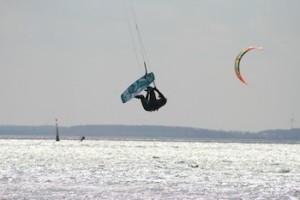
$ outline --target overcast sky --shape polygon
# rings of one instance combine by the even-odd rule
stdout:
[[[155,73],[157,86],[168,99],[168,103],[157,112],[145,112],[137,98],[123,104],[120,98],[121,93],[134,81],[143,75],[143,66],[137,62],[127,18],[132,22],[133,17],[127,0],[0,0],[0,124],[5,125],[53,125],[57,117],[62,126],[89,124],[157,125],[184,126],[199,128],[248,131],[258,131],[266,129],[289,128],[292,115],[295,120],[294,127],[300,127],[300,62],[299,57],[300,35],[300,0],[294,0],[156,0],[132,0],[149,61],[149,70]],[[237,53],[251,45],[264,47],[264,51],[254,50],[243,56],[240,69],[245,79],[249,84],[245,85],[238,80],[234,71],[234,61]]]

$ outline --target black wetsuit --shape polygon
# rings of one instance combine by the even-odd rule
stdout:
[[[166,104],[167,100],[161,92],[156,88],[148,87],[146,91],[147,91],[147,94],[145,98],[143,95],[139,95],[135,97],[139,99],[140,99],[144,109],[147,111],[156,111],[160,108]],[[155,94],[155,90],[159,95],[159,98],[157,99]]]

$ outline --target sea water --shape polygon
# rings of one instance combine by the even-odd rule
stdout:
[[[205,200],[226,199],[238,200],[243,199],[276,199],[280,200],[291,199],[300,199],[300,144],[277,144],[190,142],[134,141],[86,140],[82,142],[78,140],[66,140],[58,142],[50,140],[8,140],[0,139],[0,199],[121,199],[201,199]]]

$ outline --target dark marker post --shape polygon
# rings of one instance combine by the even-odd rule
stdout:
[[[57,121],[59,120],[55,119],[56,123],[56,140],[57,142],[60,141],[59,136],[58,126],[58,122]]]

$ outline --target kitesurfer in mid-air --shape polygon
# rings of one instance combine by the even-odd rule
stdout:
[[[151,111],[156,111],[160,108],[166,104],[167,100],[163,94],[155,87],[154,88],[149,86],[148,86],[146,90],[145,91],[147,92],[146,97],[142,95],[136,95],[135,98],[140,99],[144,109],[147,111],[153,112]],[[158,97],[160,98],[156,98],[156,96],[155,92],[157,92],[159,96]]]

